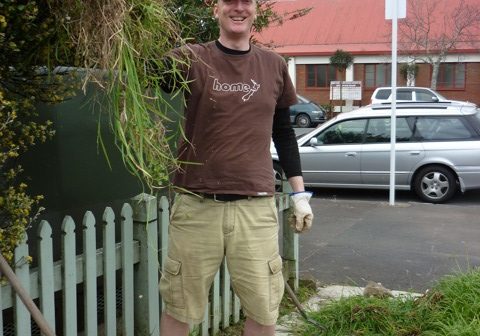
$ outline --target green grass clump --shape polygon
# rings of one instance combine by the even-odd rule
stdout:
[[[302,324],[294,331],[294,335],[308,336],[313,335],[340,336],[418,336],[431,336],[435,335],[450,336],[480,336],[480,269],[474,269],[468,272],[444,277],[429,291],[421,297],[407,296],[409,297],[383,299],[358,296],[340,299],[323,307],[317,312],[310,312],[310,317],[316,320],[326,327],[327,331],[323,332],[311,324]]]

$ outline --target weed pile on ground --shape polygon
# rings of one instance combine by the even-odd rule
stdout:
[[[468,272],[444,277],[434,287],[421,297],[415,297],[411,296],[385,299],[358,296],[340,299],[324,306],[317,312],[313,312],[309,315],[327,328],[326,332],[322,332],[312,325],[303,324],[294,331],[294,335],[311,336],[343,336],[347,335],[356,336],[431,336],[435,335],[456,336],[480,336],[480,269],[476,268]]]

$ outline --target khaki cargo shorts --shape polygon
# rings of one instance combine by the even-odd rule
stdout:
[[[168,251],[160,283],[160,291],[165,304],[165,310],[169,315],[182,322],[198,324],[202,322],[208,301],[209,289],[225,255],[234,291],[240,299],[245,315],[263,325],[274,325],[278,317],[278,309],[284,290],[281,259],[278,246],[278,220],[274,197],[257,197],[231,202],[222,202],[186,194],[178,194],[172,207],[168,243]]]

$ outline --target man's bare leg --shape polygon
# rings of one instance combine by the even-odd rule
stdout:
[[[275,334],[275,325],[270,325],[268,326],[262,325],[251,319],[247,317],[245,323],[243,334],[243,336],[274,336]]]
[[[187,336],[189,333],[189,324],[185,323],[179,321],[167,314],[168,313],[162,312],[161,322],[160,333],[163,336]]]

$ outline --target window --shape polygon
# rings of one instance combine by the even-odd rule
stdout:
[[[370,88],[385,86],[390,86],[391,82],[391,64],[365,64],[365,87]]]
[[[375,98],[377,99],[381,99],[388,100],[389,96],[390,98],[391,89],[381,89],[379,90],[378,90]]]
[[[437,96],[436,96],[431,92],[427,90],[416,89],[415,91],[416,93],[416,100],[419,101],[424,101],[428,102],[437,101],[439,100]]]
[[[434,140],[438,141],[445,140],[468,140],[473,139],[474,136],[460,118],[456,117],[419,117],[416,123],[416,131],[415,135],[422,140]]]
[[[365,143],[390,143],[391,118],[373,118],[375,119],[370,119],[368,125],[366,133]],[[396,123],[396,142],[405,142],[409,141],[412,135],[412,132],[407,122],[406,118],[397,118]]]
[[[320,65],[307,65],[307,87],[313,87],[326,88],[330,87],[330,82],[336,79],[336,70],[333,66],[326,64]]]
[[[412,90],[408,90],[398,89],[397,92],[397,100],[406,100],[410,101],[413,100],[412,95]]]
[[[349,120],[337,123],[328,128],[324,131],[319,134],[317,138],[319,143],[322,143],[327,145],[332,144],[360,144],[362,143],[367,119],[356,119],[354,120]]]
[[[447,89],[465,89],[465,75],[466,71],[464,63],[441,63],[439,69],[437,81],[438,88]]]

